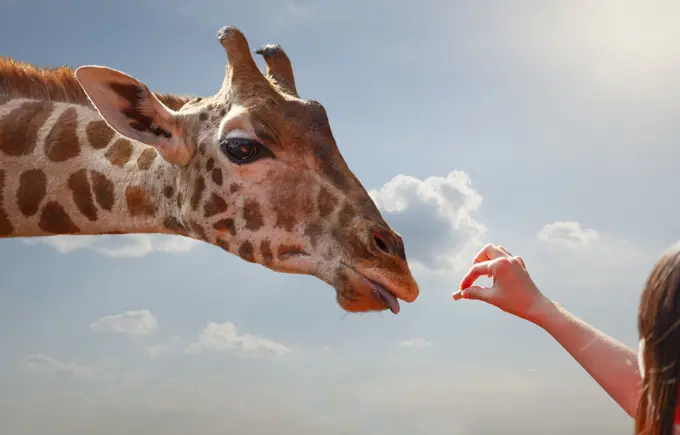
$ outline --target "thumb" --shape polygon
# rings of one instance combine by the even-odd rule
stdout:
[[[478,300],[483,301],[489,303],[495,292],[495,287],[490,287],[472,286],[465,289],[461,290],[454,295],[454,299],[465,299]]]

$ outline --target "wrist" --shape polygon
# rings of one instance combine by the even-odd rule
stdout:
[[[532,307],[527,314],[526,319],[547,331],[555,321],[558,320],[561,314],[561,308],[559,304],[542,295],[541,295],[538,301],[532,305]]]

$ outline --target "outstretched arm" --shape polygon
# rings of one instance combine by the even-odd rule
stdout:
[[[557,303],[549,302],[544,312],[536,316],[535,323],[551,335],[631,417],[635,418],[637,403],[642,384],[637,361],[637,355],[634,350],[600,331],[573,315]]]
[[[548,332],[595,380],[630,416],[635,417],[637,402],[641,388],[641,380],[635,351],[594,328],[570,313],[558,304],[543,296],[528,274],[522,257],[514,257],[501,246],[486,245],[475,259],[475,263],[462,280],[460,286],[460,290],[453,295],[454,299],[472,299],[484,301],[499,308],[504,311],[530,321]],[[472,286],[478,277],[485,275],[492,277],[494,282],[491,287]]]

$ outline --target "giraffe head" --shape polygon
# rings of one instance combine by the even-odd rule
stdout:
[[[219,91],[213,96],[193,99],[176,112],[162,104],[145,85],[127,74],[106,67],[84,66],[77,69],[76,77],[94,105],[110,126],[122,135],[152,147],[170,164],[177,168],[176,187],[167,192],[167,215],[163,223],[169,230],[216,245],[250,262],[255,262],[277,272],[307,274],[321,279],[335,288],[339,305],[348,312],[380,311],[388,308],[396,314],[400,308],[397,299],[412,303],[420,291],[409,269],[402,239],[385,221],[366,190],[348,167],[337,147],[323,106],[315,101],[302,99],[298,95],[290,61],[278,45],[268,45],[256,51],[266,59],[267,71],[264,75],[256,65],[244,35],[235,26],[221,28],[217,35],[228,56],[225,78]]]

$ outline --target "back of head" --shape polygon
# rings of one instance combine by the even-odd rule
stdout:
[[[641,342],[643,345],[640,357],[643,380],[644,384],[639,402],[636,423],[636,434],[655,435],[673,435],[675,412],[678,402],[678,381],[680,375],[680,243],[674,245],[665,252],[658,261],[649,276],[641,296],[638,314],[638,328]]]

